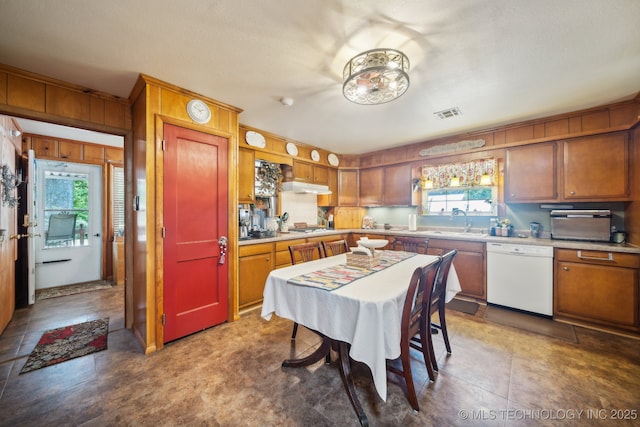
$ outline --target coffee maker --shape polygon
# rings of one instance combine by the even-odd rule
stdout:
[[[240,238],[244,238],[249,237],[249,232],[251,224],[251,213],[249,205],[245,204],[241,204],[239,207],[239,220]]]

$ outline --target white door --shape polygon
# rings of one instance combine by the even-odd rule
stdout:
[[[35,239],[36,263],[35,288],[40,289],[100,279],[102,275],[102,235],[102,166],[36,159],[37,186],[36,190],[37,232],[41,236]]]

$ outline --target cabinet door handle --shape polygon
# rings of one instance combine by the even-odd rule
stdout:
[[[604,261],[611,261],[611,262],[615,261],[612,252],[609,252],[607,258],[597,257],[586,256],[582,255],[582,251],[578,250],[577,253],[577,257],[581,259],[589,260]]]
[[[569,268],[565,266],[563,268],[564,271],[569,271]]]

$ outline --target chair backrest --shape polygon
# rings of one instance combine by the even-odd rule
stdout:
[[[328,241],[322,241],[322,245],[324,250],[325,257],[333,256],[348,252],[349,250],[346,240],[342,239],[341,240],[326,242]]]
[[[309,242],[311,243],[306,243],[294,245],[289,245],[289,250],[292,264],[295,265],[295,264],[310,261],[316,259],[323,258],[323,253],[321,245],[319,242]]]
[[[428,245],[428,239],[424,238],[412,237],[407,237],[399,236],[394,239],[392,246],[393,250],[399,250],[416,253],[420,253],[420,249],[423,249],[422,253],[426,253]]]
[[[415,270],[410,280],[409,287],[405,299],[402,316],[401,333],[403,342],[408,341],[419,332],[421,315],[423,311],[423,304],[425,297],[425,292],[429,293],[429,289],[434,282],[434,278],[441,261],[440,256],[428,264]]]
[[[46,233],[46,241],[62,240],[73,240],[75,236],[77,214],[52,214],[49,219],[48,229]]]
[[[445,300],[446,287],[449,271],[458,250],[452,250],[441,257],[441,262],[434,280],[433,289],[428,299],[430,305],[432,309],[440,305],[444,308]]]

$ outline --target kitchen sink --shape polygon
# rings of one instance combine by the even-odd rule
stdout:
[[[474,237],[479,238],[486,237],[488,234],[479,232],[449,231],[444,231],[437,230],[433,231],[427,231],[427,234],[434,235],[448,236],[463,237]]]

